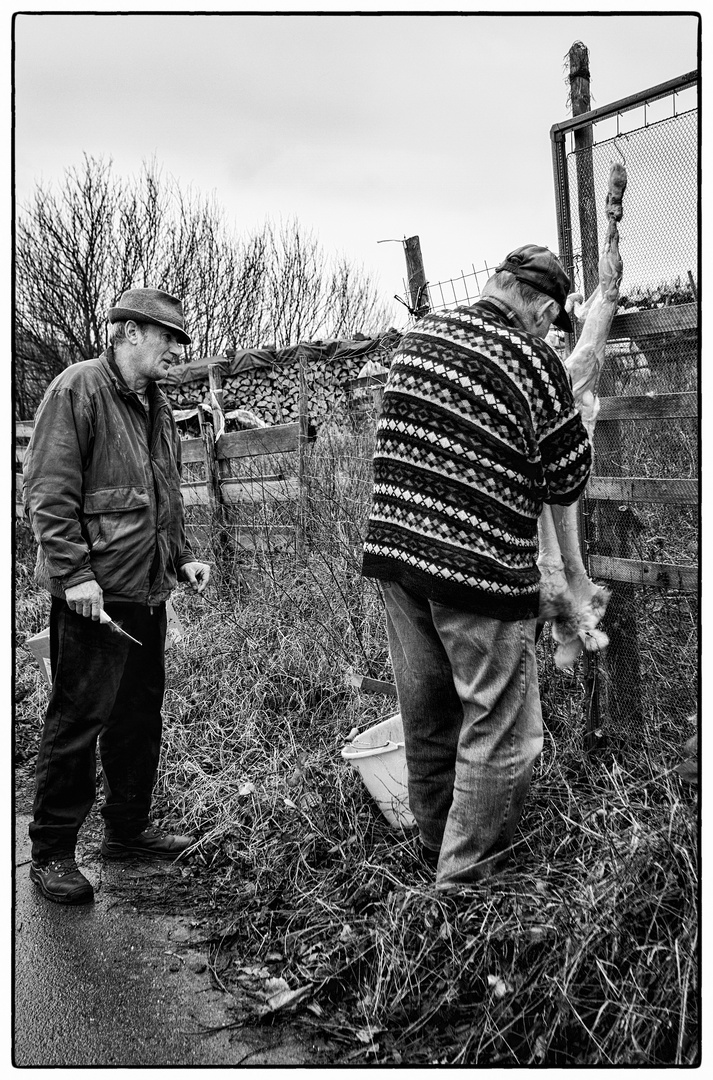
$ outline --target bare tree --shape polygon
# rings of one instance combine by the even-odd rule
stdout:
[[[376,287],[367,275],[344,258],[328,260],[318,241],[312,233],[304,230],[295,218],[277,226],[268,221],[263,228],[261,238],[265,267],[264,298],[258,336],[261,341],[268,341],[279,347],[320,338],[348,338],[359,332],[368,336],[381,334],[389,324],[390,309],[381,302]]]
[[[154,160],[145,165],[140,176],[125,182],[114,178],[111,163],[85,156],[82,168],[67,170],[58,192],[38,184],[30,203],[19,212],[16,229],[15,363],[16,412],[29,416],[51,379],[67,364],[98,355],[106,345],[106,313],[127,287],[159,286],[182,298],[193,342],[186,350],[186,359],[224,353],[231,346],[248,348],[269,342],[279,347],[317,338],[379,333],[387,327],[389,314],[370,279],[344,259],[329,264],[317,240],[293,219],[277,228],[271,223],[244,239],[234,236],[217,202],[162,176]]]

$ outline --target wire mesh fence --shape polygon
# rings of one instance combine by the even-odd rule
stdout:
[[[461,271],[460,276],[434,283],[428,282],[428,288],[432,309],[450,308],[463,304],[472,303],[480,297],[483,284],[495,271],[495,266],[489,266],[486,261],[482,270],[477,270],[473,264],[468,272]]]
[[[560,217],[560,249],[571,254],[570,270],[576,289],[587,296],[596,282],[598,251],[606,224],[604,201],[610,164],[623,161],[629,176],[619,237],[624,266],[619,308],[610,336],[600,390],[604,404],[595,435],[594,475],[583,503],[586,548],[593,577],[606,577],[614,593],[603,625],[612,639],[606,658],[590,666],[597,725],[610,733],[636,738],[644,729],[671,725],[680,731],[696,707],[698,680],[698,395],[698,341],[697,318],[699,247],[698,208],[698,116],[694,86],[687,86],[687,111],[680,110],[679,94],[656,98],[655,121],[644,100],[622,121],[625,105],[605,121],[616,133],[599,141],[596,122],[592,146],[571,146],[561,159],[560,183],[569,201]]]

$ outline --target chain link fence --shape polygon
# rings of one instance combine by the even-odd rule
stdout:
[[[694,79],[681,93],[658,94],[653,101],[620,102],[615,115],[602,116],[601,124],[617,130],[598,141],[600,123],[589,123],[594,135],[592,145],[572,145],[555,158],[557,180],[565,202],[560,208],[560,245],[577,290],[588,296],[596,283],[598,250],[606,225],[604,201],[610,164],[622,161],[629,174],[619,238],[624,267],[619,307],[610,335],[600,389],[603,405],[596,431],[594,474],[582,503],[584,539],[591,577],[608,582],[613,595],[603,625],[612,641],[605,657],[588,665],[592,730],[629,739],[654,728],[688,735],[687,717],[696,709],[698,680],[698,543],[699,537],[698,466],[698,275],[699,255],[698,114]],[[659,118],[649,122],[654,105]]]

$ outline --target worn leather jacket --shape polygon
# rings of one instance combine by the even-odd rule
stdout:
[[[62,597],[66,588],[95,578],[102,588],[105,601],[132,601],[153,606],[167,600],[176,583],[178,568],[195,558],[185,538],[183,501],[180,486],[180,438],[166,397],[156,384],[149,385],[150,419],[136,394],[124,383],[110,347],[101,357],[69,366],[51,383],[36,415],[34,429],[25,457],[23,494],[26,508],[39,547],[36,568],[36,581],[56,596]]]

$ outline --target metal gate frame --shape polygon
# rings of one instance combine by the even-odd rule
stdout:
[[[644,127],[646,127],[646,104],[673,95],[675,116],[675,93],[694,87],[698,87],[700,100],[699,72],[693,71],[607,105],[578,115],[553,125],[550,130],[559,250],[560,259],[574,285],[576,281],[571,200],[568,167],[567,135],[580,136],[580,149],[584,149],[588,133],[597,122],[617,117],[617,138],[619,138],[619,115],[644,106]],[[598,672],[599,661],[595,654],[585,654],[585,745],[590,747],[597,744],[602,722]],[[586,284],[591,285],[599,257],[595,226],[592,234],[580,222],[582,249],[582,272]],[[583,558],[591,573],[587,539],[587,522],[583,499],[580,503],[580,534]],[[698,401],[678,402],[682,415],[698,416]],[[654,564],[642,565],[641,580],[658,569]],[[566,336],[566,353],[572,350],[576,340],[574,333]],[[697,591],[690,584],[691,567],[681,568],[682,576],[689,574],[687,592]],[[661,566],[661,579],[680,568]],[[682,398],[696,398],[693,394],[675,395]],[[697,320],[697,316],[689,314],[688,319]],[[700,578],[696,589],[700,595]],[[585,168],[587,155],[583,155]],[[661,485],[665,481],[652,481]]]
[[[699,75],[696,70],[674,79],[622,99],[608,105],[587,112],[553,125],[550,132],[555,188],[555,198],[559,252],[560,259],[570,277],[574,282],[574,261],[569,182],[567,162],[566,136],[591,127],[596,123],[622,114],[640,106],[671,95],[699,84]],[[570,349],[574,344],[574,335],[567,335]]]

